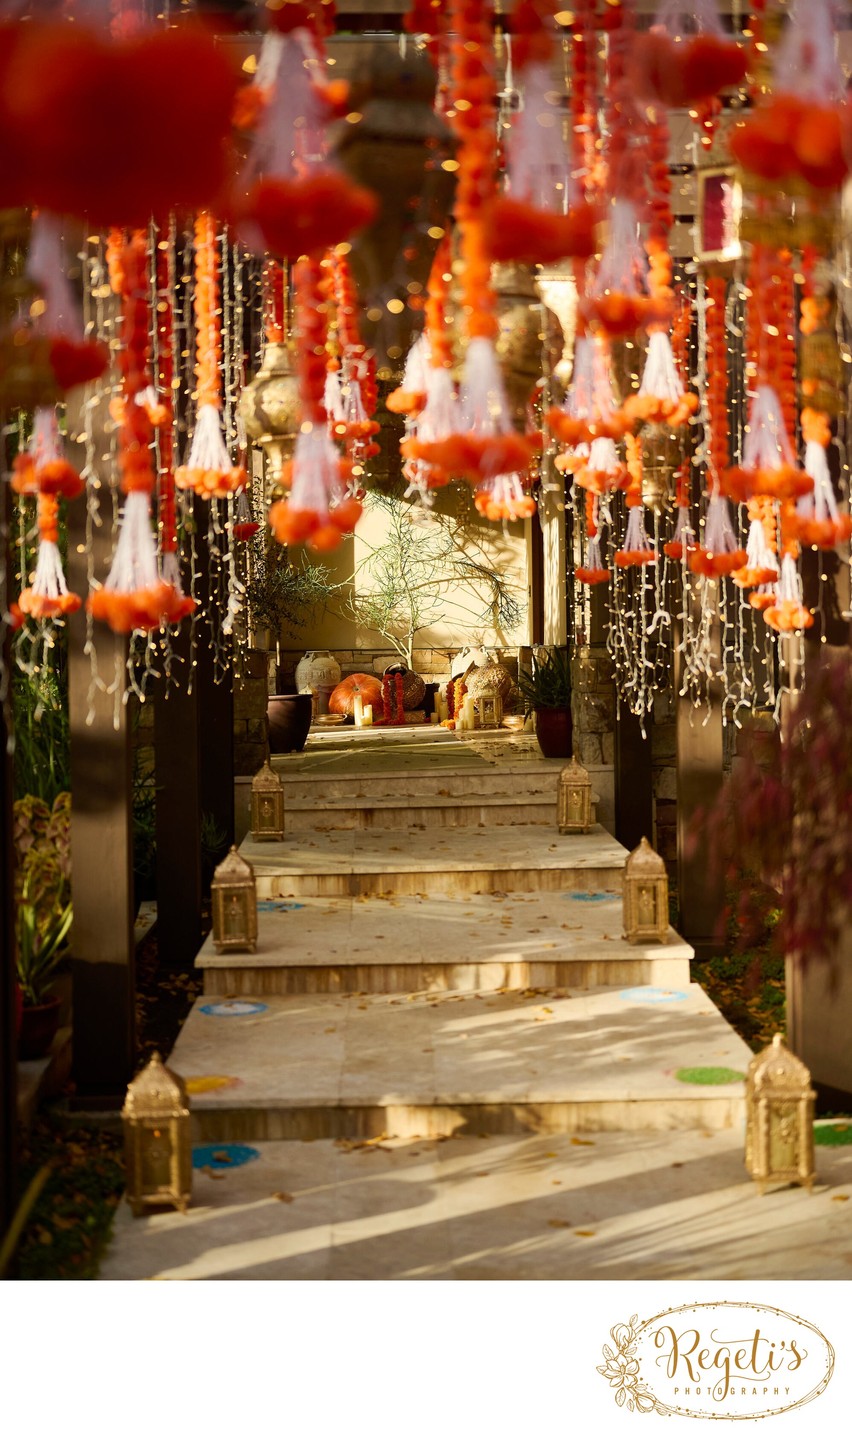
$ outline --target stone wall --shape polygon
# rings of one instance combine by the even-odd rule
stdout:
[[[261,767],[267,756],[266,711],[267,699],[271,689],[269,679],[269,656],[266,651],[249,650],[243,655],[241,675],[234,680],[234,771],[236,775],[254,775]],[[273,667],[272,678],[274,685],[274,654],[272,660]]]

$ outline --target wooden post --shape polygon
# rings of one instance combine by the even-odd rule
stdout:
[[[122,1099],[135,1065],[135,974],[131,733],[127,706],[92,683],[91,657],[87,651],[88,621],[84,608],[69,619],[69,704],[72,805],[71,831],[72,881],[73,1073],[76,1085],[75,1105],[111,1107]],[[86,505],[81,501],[68,506],[68,588],[85,596],[88,591],[88,548],[96,576],[102,581],[110,566],[114,539],[107,496],[114,479],[108,457],[110,447],[100,428],[107,407],[103,402],[92,409],[95,461],[101,482],[103,524],[86,532]],[[119,696],[126,682],[127,641],[98,622],[93,627],[99,673],[107,686],[117,683]],[[69,432],[74,438],[82,433],[82,394],[75,390],[68,414]]]
[[[679,907],[679,930],[693,946],[697,957],[709,957],[722,952],[723,942],[718,935],[718,926],[724,906],[724,880],[718,866],[714,864],[706,834],[695,820],[700,811],[709,811],[717,800],[723,783],[724,740],[722,708],[717,684],[711,683],[709,689],[710,714],[704,707],[697,711],[687,696],[682,696],[682,656],[678,653],[683,630],[680,621],[676,619],[674,631],[675,662],[673,680],[676,707],[677,837]],[[716,667],[721,661],[720,625],[717,616],[713,625],[713,655]]]
[[[189,625],[186,621],[171,642],[176,663],[177,682],[167,691],[164,679],[159,682],[154,696],[157,875],[157,918],[158,960],[167,967],[178,967],[194,960],[201,941],[202,874],[201,869],[201,781],[200,762],[199,689],[196,669],[191,692],[187,692],[190,669]]]
[[[615,838],[631,851],[645,837],[652,843],[654,833],[652,755],[650,732],[651,716],[646,717],[646,735],[643,739],[640,720],[619,700],[616,710],[614,756],[615,808]]]

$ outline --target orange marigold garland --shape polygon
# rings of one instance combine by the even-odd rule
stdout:
[[[375,408],[375,385],[371,372],[371,360],[360,337],[357,323],[358,301],[348,262],[345,258],[333,252],[325,262],[330,272],[337,316],[337,336],[341,354],[341,369],[328,372],[326,394],[326,405],[331,432],[335,439],[344,442],[349,460],[361,471],[366,460],[375,456],[380,450],[372,437],[378,433],[380,426],[371,416]]]
[[[37,513],[39,540],[36,569],[31,586],[21,589],[18,602],[21,613],[37,620],[60,618],[79,609],[82,601],[78,595],[68,590],[58,546],[58,500],[55,495],[42,492],[38,494]]]
[[[346,240],[352,232],[371,222],[376,212],[375,196],[326,164],[324,128],[343,95],[322,85],[320,64],[313,45],[310,27],[298,26],[288,32],[266,36],[264,57],[255,78],[265,92],[254,106],[258,119],[247,163],[240,182],[241,193],[234,205],[235,218],[248,247],[294,258],[305,253],[319,254]]]
[[[842,185],[850,170],[850,108],[845,96],[845,83],[838,59],[832,0],[793,0],[786,31],[778,49],[773,80],[773,93],[731,132],[729,144],[734,157],[748,172],[774,184],[786,180],[801,180],[817,191],[836,190]]]
[[[641,443],[637,437],[631,435],[626,438],[629,479],[626,498],[628,519],[622,548],[615,552],[614,561],[619,568],[638,567],[657,562],[657,553],[645,529],[644,510],[641,491],[642,483],[642,458]]]
[[[118,465],[125,501],[112,567],[104,585],[90,594],[87,606],[94,617],[107,623],[115,632],[126,633],[136,629],[150,630],[164,623],[176,622],[186,611],[187,599],[159,576],[150,507],[156,483],[152,453],[153,425],[142,399],[150,389],[148,289],[149,283],[146,235],[136,230],[128,242],[120,232],[111,232],[107,252],[111,286],[122,298],[122,347],[118,356],[122,382],[122,400],[113,410],[118,420]]]
[[[646,98],[658,101],[671,108],[687,108],[712,98],[721,90],[740,84],[746,75],[748,56],[722,28],[715,0],[660,0],[650,30],[637,38],[633,58],[633,72],[638,92]]]
[[[195,425],[187,458],[175,474],[175,482],[179,489],[193,490],[203,498],[224,498],[244,487],[247,482],[246,470],[231,462],[221,429],[222,324],[217,242],[213,217],[202,213],[195,221],[195,287],[193,300],[196,331],[196,408]]]
[[[590,586],[606,582],[610,577],[610,572],[603,562],[600,545],[599,530],[599,498],[594,494],[587,491],[585,499],[586,536],[587,542],[586,561],[584,565],[575,568],[574,575],[577,582]]]
[[[302,422],[289,472],[290,492],[288,499],[276,502],[269,510],[269,521],[278,542],[289,545],[307,542],[310,548],[322,552],[337,549],[344,534],[353,531],[362,511],[358,501],[345,495],[344,464],[329,435],[324,401],[327,355],[328,302],[324,292],[322,268],[319,259],[303,256],[293,269],[296,295],[296,331],[300,338],[299,363],[299,382]]]
[[[835,495],[828,463],[827,452],[831,442],[831,415],[806,403],[801,412],[801,433],[805,444],[804,469],[813,481],[813,493],[800,499],[797,508],[796,531],[799,542],[821,549],[832,549],[852,535],[852,519],[848,514],[841,516]],[[803,335],[812,334],[826,326],[830,312],[830,305],[826,298],[813,295],[811,266],[809,261],[803,266],[806,270],[806,286],[801,302],[800,329]],[[815,381],[803,378],[802,389],[806,397],[815,390]]]

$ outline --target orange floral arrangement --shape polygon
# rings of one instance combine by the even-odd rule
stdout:
[[[599,501],[593,493],[587,492],[585,498],[585,521],[587,545],[586,564],[576,567],[574,573],[575,580],[579,583],[592,586],[609,581],[610,572],[603,562],[600,546],[599,529]]]
[[[633,75],[638,94],[674,109],[691,108],[716,96],[720,90],[741,84],[747,73],[748,55],[722,29],[714,0],[695,0],[687,7],[679,0],[661,0],[649,31],[637,37],[633,54]],[[693,27],[688,32],[683,23],[687,14]]]
[[[150,335],[148,255],[146,233],[137,229],[128,240],[119,230],[110,232],[107,255],[111,286],[121,298],[122,323],[119,362],[122,386],[122,402],[118,410],[118,465],[125,501],[112,567],[104,585],[91,593],[86,604],[91,614],[118,633],[154,629],[164,623],[177,623],[195,604],[159,574],[151,518],[151,497],[157,484],[152,462],[153,425],[143,401],[150,389],[149,356]]]
[[[641,442],[636,436],[628,435],[626,441],[628,480],[626,499],[628,518],[623,547],[615,552],[614,561],[619,568],[639,567],[656,562],[657,554],[645,530],[642,485],[643,468]]]
[[[316,552],[328,552],[340,546],[343,535],[353,531],[362,511],[361,503],[346,494],[344,478],[352,466],[344,464],[329,435],[324,398],[327,368],[328,304],[321,262],[316,258],[303,256],[294,267],[296,331],[299,337],[299,394],[303,421],[296,442],[293,460],[284,482],[291,484],[289,497],[271,505],[268,518],[277,542],[288,545],[305,543]]]
[[[39,536],[39,547],[36,570],[32,585],[21,590],[18,603],[22,614],[35,619],[49,619],[63,617],[79,609],[82,601],[78,595],[68,590],[59,556],[58,511],[58,499],[53,495],[43,492],[38,495],[37,516]]]
[[[186,462],[175,471],[175,483],[179,489],[194,491],[203,498],[223,498],[240,490],[248,482],[245,469],[231,462],[221,430],[221,383],[222,361],[221,302],[218,272],[218,248],[213,218],[208,213],[197,216],[195,227],[195,284],[193,303],[196,332],[196,405],[195,426]]]

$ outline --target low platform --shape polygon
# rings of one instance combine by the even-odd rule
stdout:
[[[486,831],[458,829],[433,832],[420,830],[404,833],[388,830],[330,832],[326,834],[298,833],[274,843],[245,839],[239,850],[255,869],[258,898],[441,894],[451,896],[480,893],[553,891],[571,889],[593,891],[618,887],[627,851],[597,824],[587,836],[565,836],[538,825],[518,825]]]
[[[256,954],[217,954],[209,935],[195,963],[203,971],[205,995],[237,995],[435,992],[493,992],[501,989],[548,988],[592,989],[597,987],[651,985],[673,988],[689,984],[692,949],[670,929],[667,944],[630,945],[622,937],[622,899],[618,892],[557,891],[544,894],[471,895],[464,898],[417,897],[269,900],[261,904]]]
[[[678,990],[635,988],[568,996],[546,992],[388,996],[270,997],[256,1004],[247,999],[196,1001],[169,1062],[196,1090],[192,1103],[195,1137],[211,1141],[264,1139],[392,1136],[433,1138],[459,1133],[574,1133],[740,1127],[744,1117],[743,1081],[751,1054],[697,984]]]

